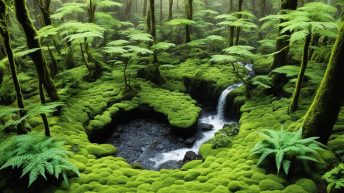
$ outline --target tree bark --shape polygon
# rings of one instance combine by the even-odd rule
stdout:
[[[289,110],[289,112],[293,112],[297,110],[299,98],[300,96],[302,85],[304,77],[308,63],[309,53],[309,48],[311,41],[312,33],[311,35],[310,31],[306,38],[303,50],[303,53],[300,70],[297,81],[296,86],[294,90],[291,104]]]
[[[133,0],[128,0],[124,11],[124,15],[125,19],[128,19],[129,20],[132,8],[132,4]]]
[[[333,48],[332,51],[331,57],[324,76],[316,95],[311,106],[308,111],[303,122],[302,127],[304,130],[303,134],[305,137],[316,136],[320,137],[319,141],[325,144],[327,143],[331,134],[334,125],[337,120],[339,112],[344,100],[344,68],[343,64],[344,58],[344,24],[342,21],[340,30],[339,35]]]
[[[7,56],[11,74],[16,94],[17,106],[21,109],[19,112],[20,117],[22,117],[25,115],[23,95],[22,94],[20,84],[17,76],[16,69],[16,65],[13,52],[11,47],[10,40],[10,36],[8,31],[7,20],[8,16],[7,11],[7,7],[4,1],[0,0],[0,32],[3,42]]]
[[[276,51],[280,51],[278,53],[274,55],[274,59],[271,65],[271,70],[273,70],[279,67],[283,66],[287,64],[287,58],[289,51],[289,40],[290,32],[288,31],[284,33],[279,33],[279,36],[277,37],[276,44]],[[274,91],[275,94],[280,93],[281,90],[285,82],[285,77],[279,74],[274,74],[272,77],[272,87]],[[297,7],[298,0],[281,0],[281,14],[285,14],[286,9],[287,10],[295,10]],[[282,27],[279,27],[279,32],[281,31]],[[280,22],[281,24],[285,21],[281,20]]]
[[[143,17],[146,17],[147,15],[147,0],[144,0],[143,5]]]
[[[29,16],[28,11],[25,4],[26,1],[22,0],[14,0],[14,5],[17,19],[22,26],[25,32],[27,45],[29,49],[38,49],[38,50],[30,54],[31,57],[35,65],[36,70],[39,81],[42,83],[49,97],[53,100],[58,100],[59,98],[55,85],[49,73],[47,66],[47,64],[42,51],[41,46],[39,39],[36,38],[37,34],[37,32]]]
[[[185,0],[185,8],[186,18],[190,20],[194,19],[193,18],[193,0]],[[187,43],[191,42],[191,27],[190,25],[186,25],[185,28],[185,42]]]
[[[239,45],[239,41],[241,29],[240,27],[236,27],[236,38],[235,45]],[[243,1],[244,0],[239,0],[238,9],[239,13],[240,12],[242,11]],[[239,19],[243,16],[239,15]]]
[[[159,6],[160,10],[160,25],[164,24],[163,23],[163,0],[160,0],[160,8]]]
[[[174,4],[173,0],[169,0],[169,13],[168,20],[172,20],[173,18],[173,2]]]
[[[259,13],[260,18],[263,18],[265,16],[266,6],[266,0],[260,0],[260,15]]]

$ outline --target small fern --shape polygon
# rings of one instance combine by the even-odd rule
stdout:
[[[22,173],[21,177],[28,175],[29,179],[29,183],[28,186],[31,186],[33,182],[35,182],[40,175],[47,180],[46,174],[53,176],[58,179],[62,175],[64,181],[68,186],[67,172],[71,171],[79,176],[79,170],[69,162],[66,158],[68,152],[63,149],[63,142],[54,140],[53,138],[49,138],[35,133],[32,134],[22,135],[12,137],[1,143],[0,148],[0,154],[2,155],[0,158],[0,170],[10,167],[13,169],[21,169]]]
[[[291,160],[295,159],[299,160],[303,160],[317,162],[319,161],[314,158],[314,154],[318,154],[318,151],[323,150],[322,144],[316,141],[319,137],[302,138],[302,129],[294,132],[284,131],[283,129],[279,131],[271,130],[265,130],[262,132],[258,132],[264,139],[256,144],[251,151],[251,155],[258,154],[260,157],[257,165],[261,164],[266,158],[273,154],[277,170],[278,175],[282,167],[284,171],[288,176],[291,164]]]
[[[322,178],[325,179],[328,184],[327,188],[327,192],[331,192],[332,189],[343,190],[344,188],[344,164],[342,163],[336,167],[329,171],[324,174]]]

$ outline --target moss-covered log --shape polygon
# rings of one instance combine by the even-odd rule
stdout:
[[[36,70],[38,78],[43,85],[49,97],[53,100],[58,100],[59,98],[55,85],[50,75],[48,70],[46,61],[42,51],[40,41],[36,38],[37,32],[31,20],[24,0],[15,0],[14,3],[16,15],[17,19],[22,26],[25,32],[27,45],[29,49],[38,49],[30,54],[31,57],[35,65]]]
[[[8,28],[7,23],[7,16],[6,5],[4,1],[0,0],[0,32],[5,49],[6,53],[7,53],[8,61],[12,78],[16,94],[17,106],[22,109],[19,113],[22,118],[25,114],[24,109],[24,103],[20,85],[17,75],[16,70],[16,66],[14,56],[14,54],[11,47],[10,41],[10,37],[9,33],[7,29]]]
[[[319,136],[322,143],[327,143],[334,125],[337,120],[339,112],[344,100],[344,67],[343,63],[344,59],[344,23],[342,22],[338,38],[332,50],[332,54],[324,77],[318,90],[314,100],[306,115],[305,119],[302,126],[304,130],[304,136],[308,137],[311,136]]]

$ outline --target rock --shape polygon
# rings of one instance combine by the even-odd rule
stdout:
[[[168,161],[164,163],[159,166],[158,170],[166,168],[173,169],[178,169],[184,164],[179,161],[178,162],[176,161],[170,160],[172,161]]]
[[[154,149],[157,150],[162,150],[163,149],[163,145],[159,144],[158,144],[154,146]]]
[[[190,151],[186,152],[186,153],[183,159],[184,164],[185,163],[193,160],[199,159],[200,156],[194,152],[193,151]]]
[[[215,127],[213,125],[205,123],[200,123],[198,126],[201,131],[210,131]]]
[[[184,142],[184,139],[182,137],[178,137],[177,140],[177,141],[181,143],[182,142]]]
[[[112,138],[116,138],[120,137],[120,133],[115,131],[112,135]]]
[[[184,142],[186,146],[191,147],[192,147],[193,143],[194,144],[196,140],[196,138],[192,137],[191,138],[187,138]]]

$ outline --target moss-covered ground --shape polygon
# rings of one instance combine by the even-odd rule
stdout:
[[[250,156],[250,150],[259,138],[256,132],[263,129],[280,129],[282,124],[286,128],[293,129],[301,119],[311,101],[311,97],[304,97],[299,111],[292,115],[287,114],[289,99],[278,99],[271,96],[261,96],[246,100],[241,108],[240,131],[238,135],[232,138],[232,143],[227,147],[212,149],[210,142],[201,146],[200,153],[204,159],[189,162],[180,169],[172,170],[163,169],[158,171],[135,169],[122,158],[115,156],[117,149],[111,145],[91,143],[88,138],[87,131],[101,128],[110,123],[113,116],[122,111],[129,111],[143,104],[153,107],[155,111],[164,114],[172,125],[179,128],[187,128],[193,125],[197,120],[200,110],[195,101],[188,95],[178,91],[186,91],[182,87],[184,76],[201,77],[205,80],[214,82],[218,87],[225,87],[237,81],[234,75],[230,73],[228,67],[215,67],[209,64],[200,64],[195,61],[184,62],[180,67],[163,67],[162,73],[168,81],[160,88],[144,80],[133,80],[132,84],[139,85],[140,89],[129,97],[127,93],[123,92],[121,74],[117,73],[105,75],[94,83],[79,82],[76,89],[71,89],[71,84],[64,85],[62,91],[60,88],[61,100],[65,103],[61,115],[49,118],[53,137],[66,141],[65,148],[70,151],[70,159],[73,164],[78,167],[81,173],[80,177],[71,177],[69,187],[62,185],[51,186],[42,191],[48,193],[80,193],[84,192],[119,193],[137,192],[142,193],[172,193],[176,192],[195,193],[203,192],[228,193],[317,193],[317,172],[313,175],[300,174],[297,178],[290,179],[282,175],[278,177],[274,171],[256,166],[257,158]],[[340,147],[344,142],[344,111],[340,116],[329,145],[334,151],[340,151]],[[38,117],[29,120],[36,130],[43,130]],[[74,77],[86,72],[84,67],[70,72],[69,76]],[[324,161],[333,159],[333,155],[329,150],[321,154]],[[246,99],[237,92],[238,98]],[[38,98],[31,98],[32,101],[38,101]],[[12,192],[4,188],[3,192]],[[195,68],[200,70],[194,73]]]

